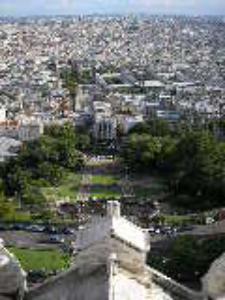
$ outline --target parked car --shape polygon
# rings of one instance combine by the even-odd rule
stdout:
[[[150,234],[155,232],[155,230],[154,226],[152,226],[148,228],[148,231]]]
[[[86,226],[80,225],[78,226],[78,230],[83,230],[85,227]]]
[[[49,237],[49,241],[50,243],[59,244],[63,244],[65,242],[64,238],[60,237],[62,236],[57,235],[53,235]]]
[[[45,228],[45,226],[41,225],[30,225],[26,227],[27,232],[28,231],[35,232],[44,232]]]
[[[59,232],[56,227],[49,225],[50,226],[46,226],[44,231],[47,233],[52,234],[57,234]]]
[[[25,224],[15,223],[8,226],[9,231],[10,230],[18,230],[18,231],[22,230],[26,230],[27,229],[27,225]]]
[[[8,226],[5,224],[0,224],[0,231],[3,231],[8,230]]]
[[[75,230],[71,228],[65,227],[67,228],[63,228],[62,233],[66,235],[71,235],[75,234]]]
[[[161,234],[161,229],[160,228],[156,228],[155,231],[156,234]]]

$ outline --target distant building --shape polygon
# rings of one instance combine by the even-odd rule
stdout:
[[[0,108],[0,122],[4,122],[6,119],[6,109],[4,108]]]
[[[181,114],[179,112],[167,110],[157,110],[156,112],[156,116],[157,118],[165,120],[169,122],[170,123],[176,123],[180,120],[181,116]]]
[[[0,162],[2,162],[10,158],[15,157],[16,157],[22,145],[23,144],[19,141],[15,139],[7,137],[0,137]]]
[[[22,123],[20,127],[19,128],[18,134],[19,140],[24,141],[29,141],[36,140],[40,138],[44,131],[44,127],[42,123],[32,122],[30,123]]]
[[[18,132],[20,124],[20,122],[16,120],[5,120],[4,122],[0,122],[0,136],[4,136],[9,138],[13,138],[17,139],[18,137]]]
[[[93,128],[93,135],[96,140],[105,141],[110,141],[115,139],[117,134],[117,123],[116,118],[100,116],[96,118],[95,121]]]
[[[156,111],[160,109],[161,105],[160,107],[160,103],[159,101],[149,102],[146,101],[144,104],[144,107],[143,112],[146,117],[155,117],[156,115]]]
[[[123,115],[118,119],[120,119],[120,123],[122,126],[123,132],[126,134],[133,128],[137,125],[143,123],[144,121],[144,119],[142,115],[128,116],[130,115],[123,116]]]
[[[93,136],[96,140],[105,141],[110,141],[115,139],[116,138],[117,130],[117,123],[116,118],[112,116],[112,110],[111,105],[112,104],[104,102],[96,101],[93,104],[93,114],[94,118],[93,131]]]
[[[8,120],[4,122],[0,122],[0,136],[2,136],[10,138],[18,139],[21,141],[29,141],[36,140],[40,138],[44,131],[44,127],[42,122],[33,121],[29,121],[23,122],[15,120]]]

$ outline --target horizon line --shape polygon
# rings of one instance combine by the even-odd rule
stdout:
[[[0,18],[35,18],[40,17],[38,18],[45,17],[71,17],[100,16],[144,16],[149,17],[153,16],[184,17],[225,17],[225,13],[221,14],[213,13],[209,14],[203,13],[172,13],[160,12],[156,13],[136,12],[126,12],[128,13],[122,12],[116,12],[108,13],[110,12],[105,13],[101,12],[92,12],[88,13],[75,13],[71,14],[67,13],[57,14],[46,13],[38,14],[40,13],[34,14],[27,14],[21,15],[11,14],[7,14],[1,15],[0,13]]]

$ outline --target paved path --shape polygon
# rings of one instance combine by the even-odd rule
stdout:
[[[81,186],[79,191],[77,195],[77,201],[88,201],[90,197],[90,186],[92,182],[92,174],[90,173],[90,169],[88,167],[88,160],[85,164],[84,168],[82,172]]]
[[[225,234],[225,220],[223,221],[214,223],[210,225],[199,225],[195,226],[193,230],[189,232],[189,234],[194,235],[214,235]]]
[[[7,230],[5,231],[1,231],[0,233],[0,237],[4,240],[5,244],[7,247],[12,246],[20,248],[42,249],[54,249],[58,248],[61,249],[62,244],[56,244],[52,243],[49,241],[51,234],[45,233],[41,233],[25,231],[11,230]],[[68,235],[60,234],[60,238],[61,236],[66,242],[70,242],[75,240],[76,236],[75,234],[73,235]]]
[[[111,168],[115,165],[115,161],[112,159],[102,158],[100,159],[94,156],[90,156],[92,157],[86,158],[85,165],[82,172],[81,186],[79,191],[77,195],[77,200],[80,201],[88,201],[91,195],[91,187],[93,180],[92,180],[94,175],[103,175],[110,174],[111,170]]]

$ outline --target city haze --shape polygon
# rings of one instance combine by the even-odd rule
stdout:
[[[102,0],[86,0],[82,1],[72,0],[46,0],[48,1],[40,0],[32,0],[28,2],[24,0],[0,0],[0,16],[16,16],[39,15],[51,15],[84,14],[92,14],[97,13],[104,14],[119,13],[124,14],[135,13],[158,14],[177,14],[200,15],[223,15],[225,11],[225,2],[222,0],[186,0],[182,1],[178,0],[121,0],[123,1],[115,0],[110,1]]]

